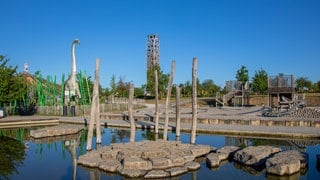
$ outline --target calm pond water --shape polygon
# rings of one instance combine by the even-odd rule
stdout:
[[[86,129],[77,135],[71,136],[61,137],[57,139],[48,138],[39,140],[32,140],[29,136],[30,128],[22,128],[18,129],[0,129],[0,179],[67,179],[125,179],[117,174],[106,173],[97,169],[92,169],[75,165],[75,161],[78,156],[85,153],[86,141]],[[218,148],[227,145],[234,145],[243,147],[247,146],[264,145],[272,145],[280,148],[284,150],[295,149],[309,153],[309,166],[307,170],[288,177],[278,177],[267,175],[265,170],[257,170],[240,165],[234,162],[224,162],[219,168],[211,169],[206,166],[205,158],[198,159],[201,164],[201,168],[197,171],[190,172],[174,179],[320,179],[320,166],[317,167],[316,154],[320,154],[320,140],[302,140],[292,139],[288,140],[278,139],[267,139],[243,137],[237,137],[207,134],[197,134],[196,144],[206,144]],[[129,142],[130,132],[128,129],[123,129],[103,128],[102,145],[108,145],[115,142]],[[138,130],[136,133],[136,140],[138,141],[147,139],[150,140],[154,139],[154,134],[149,131]],[[189,143],[191,137],[186,133],[182,133],[180,140],[184,143]],[[168,136],[170,140],[175,140],[175,134],[171,132]],[[95,142],[93,146],[95,149]]]

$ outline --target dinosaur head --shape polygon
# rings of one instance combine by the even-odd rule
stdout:
[[[73,42],[73,44],[80,44],[80,40],[78,39],[74,39]]]

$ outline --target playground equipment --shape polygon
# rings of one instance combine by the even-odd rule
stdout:
[[[244,82],[238,81],[226,81],[226,94],[222,96],[221,97],[218,93],[215,99],[216,101],[216,106],[222,105],[220,106],[222,106],[234,104],[241,105],[241,106],[248,105],[249,103],[249,83],[248,81]]]
[[[295,83],[293,75],[285,75],[281,74],[277,76],[270,76],[268,79],[268,84],[269,104],[269,108],[261,114],[264,116],[268,116],[277,117],[286,115],[291,114],[300,109],[305,107],[305,99],[304,94],[300,95],[296,94],[295,91]]]

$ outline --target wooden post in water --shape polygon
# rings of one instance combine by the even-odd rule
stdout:
[[[175,61],[172,61],[171,66],[171,71],[170,78],[168,84],[167,95],[165,107],[165,119],[164,130],[163,139],[166,140],[167,140],[168,129],[169,119],[168,110],[169,102],[171,95],[172,85],[174,77],[175,63]]]
[[[100,121],[99,94],[99,75],[100,63],[100,59],[96,59],[95,74],[95,78],[93,87],[91,111],[87,137],[87,145],[86,149],[88,150],[92,150],[92,139],[94,126],[96,123],[96,143],[100,144],[101,142],[101,136]]]
[[[156,68],[154,72],[155,80],[155,132],[156,134],[160,133],[158,131],[159,117],[159,113],[158,98],[158,72]]]
[[[180,135],[180,87],[176,86],[176,134],[177,140],[179,139]]]
[[[191,131],[190,142],[191,144],[195,144],[196,137],[197,121],[197,66],[198,60],[195,56],[195,58],[193,58],[192,73],[192,120]]]
[[[130,123],[131,130],[130,133],[130,142],[134,142],[135,140],[135,130],[136,132],[135,122],[133,114],[133,103],[134,91],[134,87],[133,83],[130,83],[129,92],[128,108],[128,112]]]

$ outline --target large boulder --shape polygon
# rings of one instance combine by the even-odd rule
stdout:
[[[234,154],[234,160],[241,163],[246,165],[259,166],[265,163],[265,160],[269,157],[275,153],[279,152],[282,150],[280,148],[269,146],[250,146],[238,151]]]
[[[121,175],[126,177],[133,178],[138,178],[144,176],[146,173],[146,171],[137,169],[120,169],[119,172]]]
[[[62,124],[64,125],[59,125],[55,126],[47,127],[41,129],[33,130],[30,131],[30,137],[35,138],[40,138],[58,136],[73,134],[76,134],[82,130],[83,128],[84,127],[75,125],[67,124]]]
[[[102,159],[100,154],[101,152],[97,150],[93,150],[91,151],[90,151],[83,155],[79,156],[77,163],[84,166],[93,167],[99,167],[99,163],[103,161],[103,159]]]
[[[152,164],[152,168],[155,169],[165,169],[171,167],[172,167],[172,160],[164,157],[153,157],[148,159],[150,160]]]
[[[175,167],[168,169],[165,171],[169,172],[169,173],[171,177],[180,175],[188,172],[188,168],[186,167]]]
[[[207,155],[206,160],[208,166],[211,167],[215,167],[219,166],[221,161],[223,161],[229,158],[230,154],[231,155],[240,148],[235,146],[226,146],[219,149],[215,151],[217,152],[213,152]]]
[[[124,158],[122,162],[123,168],[124,169],[131,169],[144,170],[148,171],[146,170],[151,170],[152,168],[152,163],[150,161],[142,159],[143,158],[137,157],[127,157],[129,158]]]
[[[266,162],[266,167],[267,173],[275,174],[280,176],[285,175],[290,175],[300,171],[301,168],[306,168],[308,163],[308,156],[306,153],[300,152],[296,150],[288,150],[290,151],[286,151],[275,154],[272,158],[269,158]]]
[[[170,173],[163,170],[151,170],[153,171],[149,171],[144,177],[145,178],[156,178],[160,179],[161,178],[165,178],[170,177]]]
[[[119,161],[115,160],[105,160],[99,163],[99,169],[101,169],[107,172],[118,172],[118,170],[121,166],[121,163]]]

